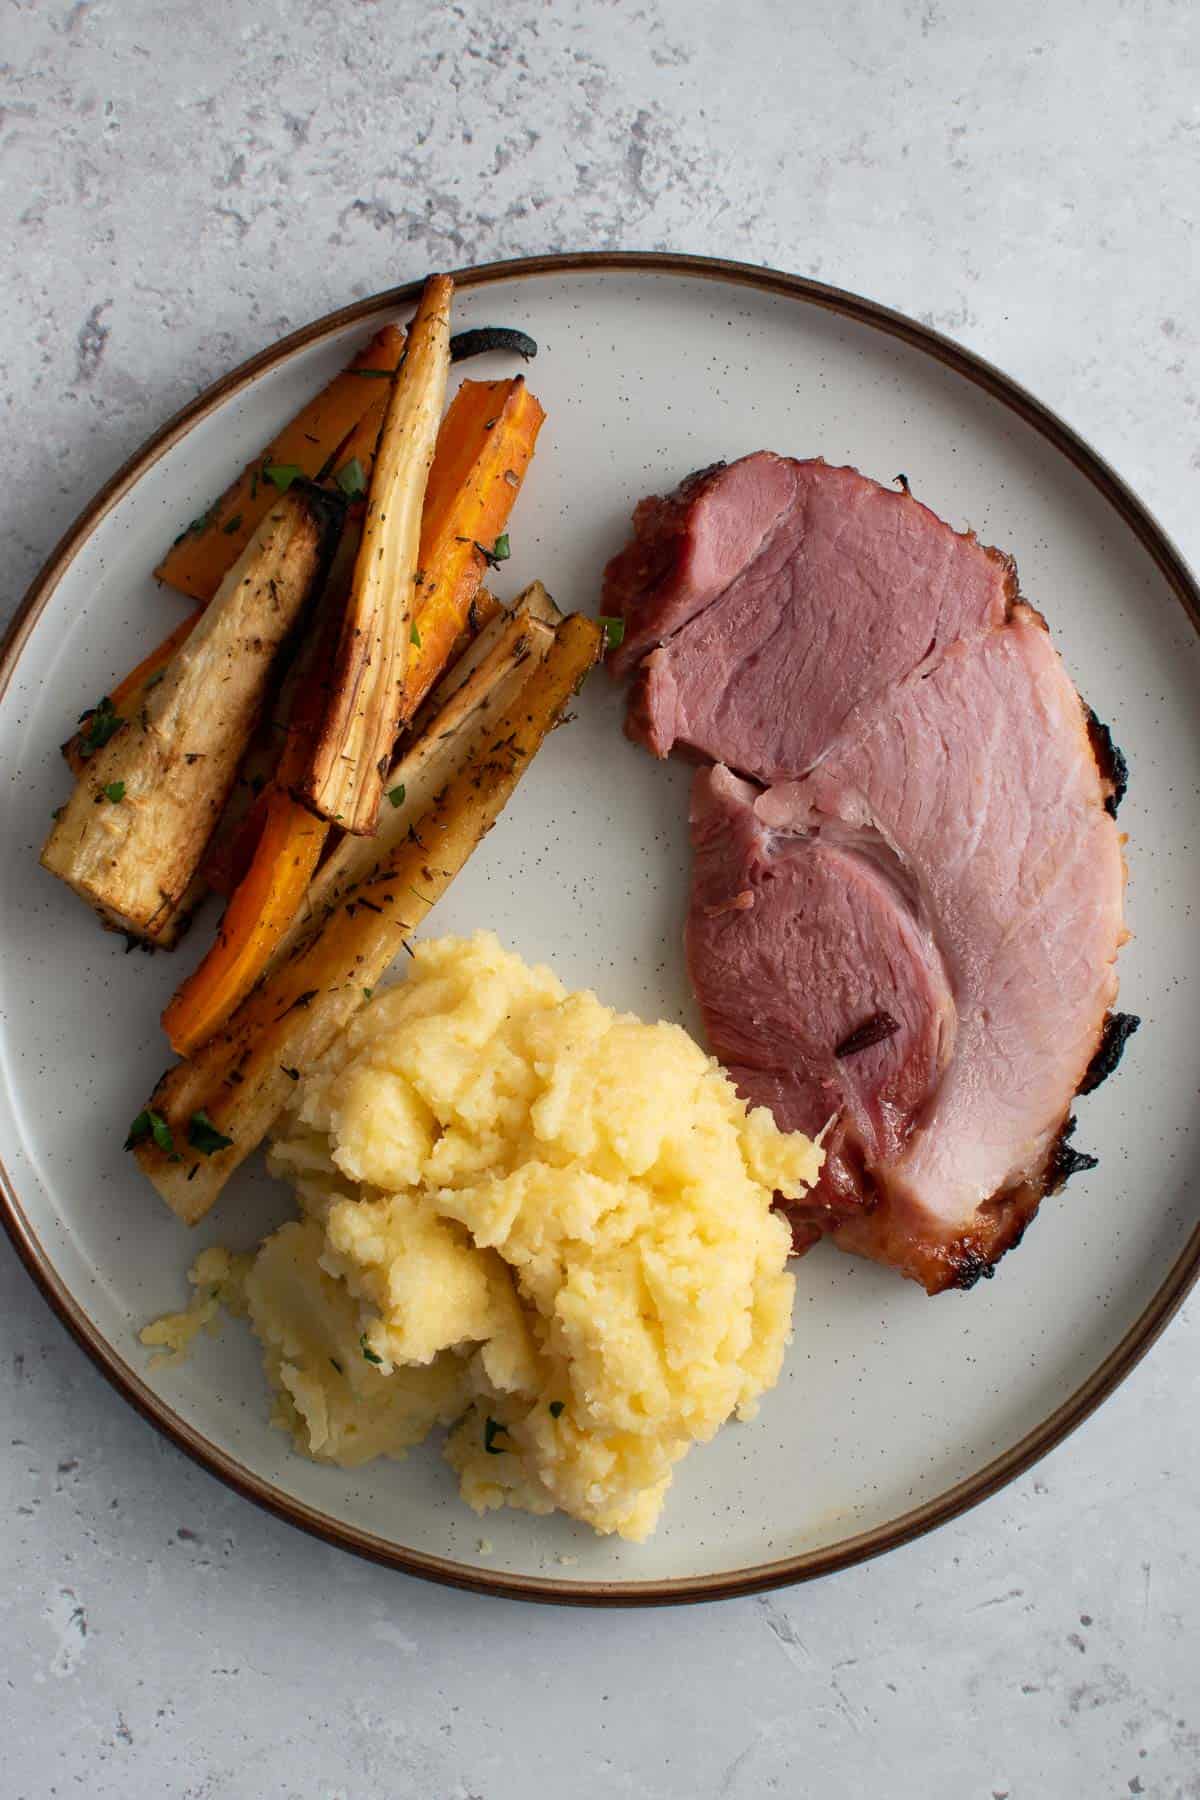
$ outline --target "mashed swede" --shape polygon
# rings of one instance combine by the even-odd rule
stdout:
[[[548,969],[528,967],[489,933],[419,944],[406,982],[374,998],[299,1088],[276,1131],[269,1166],[294,1184],[304,1216],[267,1238],[245,1280],[244,1294],[277,1399],[275,1416],[308,1455],[346,1465],[402,1452],[439,1424],[453,1426],[445,1449],[467,1501],[479,1512],[507,1503],[539,1514],[560,1508],[600,1530],[641,1540],[654,1528],[676,1461],[734,1414],[745,1419],[777,1377],[790,1329],[789,1229],[769,1208],[773,1189],[797,1197],[817,1176],[822,1154],[805,1136],[781,1134],[765,1110],[747,1114],[726,1076],[679,1027],[616,1014],[587,992],[568,994]]]

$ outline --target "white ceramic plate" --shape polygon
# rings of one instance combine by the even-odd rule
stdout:
[[[569,257],[469,273],[459,292],[455,324],[519,324],[542,345],[529,377],[550,415],[514,524],[504,592],[541,576],[564,607],[595,610],[603,561],[624,539],[633,502],[703,464],[763,447],[850,463],[886,482],[903,469],[920,499],[1016,555],[1025,593],[1045,612],[1077,684],[1129,753],[1129,913],[1136,936],[1122,956],[1122,1004],[1146,1020],[1116,1079],[1080,1107],[1079,1146],[1100,1153],[1100,1167],[1049,1202],[995,1281],[935,1299],[885,1271],[823,1247],[798,1264],[795,1339],[782,1380],[752,1425],[732,1426],[681,1465],[658,1534],[643,1548],[600,1539],[564,1520],[470,1514],[434,1448],[351,1474],[307,1463],[269,1426],[258,1352],[237,1323],[180,1369],[150,1372],[136,1328],[184,1299],[184,1266],[204,1243],[250,1244],[289,1212],[288,1194],[256,1170],[236,1178],[214,1216],[189,1237],[139,1177],[120,1141],[164,1062],[158,1011],[212,925],[207,919],[176,959],[129,956],[35,860],[66,779],[57,748],[78,713],[179,615],[180,602],[149,577],[160,551],[384,317],[411,312],[411,292],[384,296],[310,328],[234,374],[168,426],[103,492],[51,558],[12,633],[0,678],[0,765],[6,782],[0,828],[0,1133],[9,1228],[33,1273],[84,1344],[133,1402],[234,1486],[324,1536],[414,1571],[501,1592],[590,1601],[708,1597],[821,1572],[892,1545],[984,1496],[1051,1445],[1115,1384],[1177,1305],[1200,1261],[1194,1197],[1200,1150],[1200,1001],[1190,901],[1200,888],[1200,666],[1194,585],[1154,523],[1088,449],[1010,383],[934,335],[852,297],[764,271],[658,257]],[[657,766],[622,739],[620,696],[598,676],[432,921],[438,934],[489,925],[518,950],[618,1006],[696,1024],[682,969],[686,771]]]

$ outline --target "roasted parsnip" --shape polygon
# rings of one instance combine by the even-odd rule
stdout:
[[[200,614],[194,612],[183,620],[91,709],[80,719],[77,729],[62,747],[64,758],[76,776],[81,775],[90,756],[113,735],[125,719],[137,715],[144,695],[192,631]]]
[[[42,851],[42,865],[65,881],[115,927],[161,945],[177,934],[181,908],[207,841],[228,794],[266,692],[275,655],[291,631],[322,570],[326,528],[324,506],[310,491],[294,490],[278,500],[188,636],[150,687],[143,688],[137,713],[122,720],[112,736],[88,758],[74,792],[57,819]]]
[[[386,775],[402,714],[413,614],[413,599],[423,503],[443,409],[449,366],[449,311],[453,285],[448,276],[432,276],[427,283],[410,331],[405,361],[392,391],[375,458],[359,551],[330,676],[323,722],[313,744],[308,769],[293,791],[313,811],[351,832],[368,835],[375,829]]]
[[[285,1103],[293,1082],[328,1048],[497,818],[533,755],[562,714],[599,653],[600,635],[594,622],[576,614],[563,621],[552,645],[504,710],[483,732],[462,732],[470,751],[402,838],[382,854],[364,880],[342,895],[313,931],[248,998],[227,1026],[191,1060],[168,1071],[131,1131],[130,1142],[145,1173],[179,1217],[193,1224],[209,1210],[228,1177],[259,1143]]]

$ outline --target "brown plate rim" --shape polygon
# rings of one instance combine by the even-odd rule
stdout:
[[[0,1217],[21,1260],[57,1316],[116,1390],[169,1440],[234,1491],[309,1534],[385,1566],[461,1589],[509,1598],[582,1605],[652,1605],[704,1601],[745,1595],[834,1573],[909,1542],[992,1496],[1054,1448],[1109,1395],[1150,1348],[1200,1276],[1200,1224],[1196,1228],[1146,1309],[1086,1381],[1017,1445],[944,1493],[886,1524],[817,1550],[718,1575],[643,1582],[569,1581],[488,1571],[403,1548],[305,1505],[247,1469],[199,1433],[153,1392],[118,1354],[65,1286],[24,1212],[9,1173],[0,1159]],[[547,274],[635,272],[686,277],[755,288],[836,313],[900,339],[968,379],[1018,415],[1072,462],[1113,508],[1155,562],[1198,632],[1200,628],[1200,586],[1160,523],[1102,457],[1064,421],[996,367],[931,328],[859,295],[799,275],[719,258],[640,251],[576,251],[520,258],[452,271],[459,286],[470,287]],[[374,295],[323,316],[245,361],[178,411],[106,482],[61,538],[32,582],[0,645],[0,697],[2,702],[28,637],[70,563],[108,512],[193,426],[267,370],[335,332],[413,302],[421,285],[417,281]]]

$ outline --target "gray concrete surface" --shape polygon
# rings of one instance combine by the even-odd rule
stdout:
[[[563,247],[658,247],[723,254],[810,272],[928,319],[1011,371],[1092,438],[1200,562],[1197,324],[1200,20],[1192,0],[961,0],[742,0],[505,0],[419,7],[410,0],[0,1],[3,342],[0,549],[5,611],[90,493],[168,413],[246,354],[332,306],[436,267]],[[0,1672],[4,1795],[418,1797],[422,1800],[509,1800],[531,1795],[928,1800],[1179,1800],[1200,1795],[1200,1652],[1197,1647],[1200,1309],[1195,1300],[1110,1404],[1045,1463],[979,1511],[881,1562],[804,1589],[684,1612],[581,1614],[488,1601],[381,1574],[259,1515],[165,1445],[110,1391],[60,1329],[5,1246],[0,1246]]]

